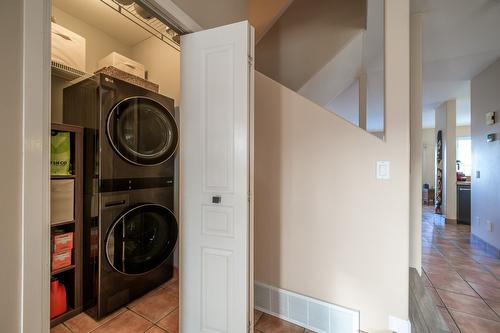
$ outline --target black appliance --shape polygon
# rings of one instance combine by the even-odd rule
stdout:
[[[178,143],[178,130],[175,120],[174,101],[167,97],[104,74],[97,74],[65,88],[63,92],[63,123],[84,126],[84,231],[83,280],[84,306],[90,314],[99,319],[173,277],[173,255],[178,235],[178,227],[174,210],[175,154]]]
[[[457,219],[458,223],[471,225],[471,183],[460,183],[460,181],[457,185]]]

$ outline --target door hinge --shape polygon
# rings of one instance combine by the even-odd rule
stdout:
[[[253,64],[254,60],[252,56],[248,55],[248,62],[249,66],[253,66]]]

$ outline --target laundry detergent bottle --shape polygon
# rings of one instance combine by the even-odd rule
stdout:
[[[66,312],[67,311],[66,290],[65,286],[61,283],[56,278],[52,278],[51,282],[50,291],[50,318],[52,319]]]

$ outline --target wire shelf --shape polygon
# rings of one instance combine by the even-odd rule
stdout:
[[[135,2],[129,5],[121,4],[114,0],[100,0],[106,5],[128,19],[148,32],[176,50],[180,51],[179,37],[177,33],[156,17],[145,9],[140,8],[141,12],[144,11],[141,15],[136,8]],[[142,16],[143,14],[146,18]]]

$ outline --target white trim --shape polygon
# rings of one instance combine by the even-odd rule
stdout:
[[[143,0],[156,9],[160,12],[166,12],[170,17],[175,18],[175,20],[183,29],[187,31],[194,32],[204,30],[194,19],[192,19],[189,15],[176,5],[173,1],[169,0]]]
[[[343,325],[340,321],[336,323],[335,318],[338,316],[348,319],[343,323],[351,327],[351,332],[358,333],[360,329],[360,315],[359,311],[326,302],[286,290],[255,281],[255,308],[260,311],[316,332],[325,333],[339,333],[338,328]],[[302,309],[298,309],[300,306],[293,310],[293,314],[291,309],[292,299],[298,304],[302,305]],[[341,331],[344,333],[350,331]]]
[[[22,274],[21,325],[21,332],[49,332],[49,323],[50,245],[49,199],[50,193],[49,157],[50,151],[50,16],[51,7],[49,0],[24,0],[23,17],[23,153],[22,180]]]
[[[397,317],[391,316],[389,316],[389,328],[392,332],[399,333],[411,333],[411,324],[409,320],[405,320]]]

